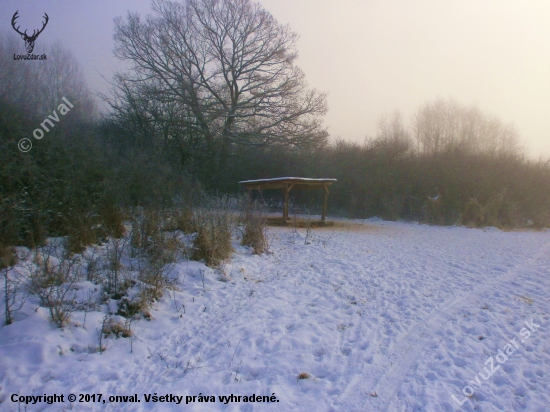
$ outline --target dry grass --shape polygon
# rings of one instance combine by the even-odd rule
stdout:
[[[262,254],[268,249],[267,232],[267,225],[265,209],[262,204],[253,201],[249,198],[247,198],[244,205],[244,210],[240,218],[242,226],[242,237],[241,244],[244,246],[251,246],[256,254]]]
[[[131,221],[131,227],[130,242],[131,246],[137,249],[147,248],[152,237],[159,233],[162,229],[163,214],[160,210],[139,209],[134,212]]]
[[[196,210],[193,217],[193,225],[196,231],[191,258],[195,260],[203,260],[208,266],[215,267],[228,258],[229,258],[233,250],[231,243],[231,216],[228,210],[226,201],[222,200],[212,200],[202,208]]]
[[[107,234],[108,234],[118,239],[123,237],[126,230],[123,223],[124,219],[124,213],[114,204],[108,204],[103,207],[100,211],[100,215],[101,221],[106,230]]]
[[[18,261],[17,256],[13,247],[4,246],[0,244],[0,270],[5,268],[8,267],[14,266],[17,262]]]
[[[198,226],[197,235],[193,241],[194,250],[192,254],[192,259],[197,260],[204,260],[207,265],[212,266],[216,266],[224,260],[230,257],[232,251],[231,240],[231,234],[229,228],[224,224],[217,224],[213,222],[206,222]]]
[[[310,379],[311,377],[311,375],[310,374],[306,372],[303,372],[299,374],[297,378],[298,378],[298,380]]]
[[[523,301],[525,303],[529,305],[532,305],[534,301],[534,300],[526,296],[519,296],[519,299]]]
[[[177,237],[169,235],[165,233],[161,232],[157,233],[149,239],[149,244],[146,250],[150,263],[157,268],[175,262],[180,255],[187,255],[187,250],[185,246]]]
[[[132,337],[133,333],[130,328],[130,321],[123,322],[119,320],[115,320],[110,317],[105,321],[103,323],[101,332],[106,339],[109,336],[113,335],[118,338],[120,337],[127,338]]]
[[[85,219],[76,221],[71,224],[68,229],[68,235],[65,246],[67,251],[69,254],[76,253],[81,253],[87,246],[98,242],[101,236],[101,231],[94,230],[92,223]]]
[[[148,256],[151,263],[156,266],[161,266],[175,261],[180,254],[188,254],[185,246],[178,238],[167,233],[179,230],[188,233],[192,230],[194,224],[192,212],[187,209],[177,210],[141,210],[132,218],[131,222],[130,244],[134,250],[133,252],[145,251]]]
[[[161,267],[151,266],[141,270],[138,278],[141,283],[140,288],[140,297],[149,303],[159,299],[162,295],[165,288],[170,286],[170,280]]]
[[[170,210],[169,212],[167,221],[165,225],[165,230],[170,231],[180,231],[184,233],[191,233],[195,232],[194,228],[193,219],[193,213],[191,208],[186,207]]]
[[[126,318],[138,318],[142,317],[148,320],[152,317],[151,316],[149,310],[149,303],[146,296],[140,294],[132,299],[127,298],[129,297],[123,297],[118,303],[118,309],[117,314]]]

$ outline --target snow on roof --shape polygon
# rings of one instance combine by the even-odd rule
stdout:
[[[312,178],[292,177],[279,177],[281,178],[261,179],[253,180],[239,181],[240,184],[256,183],[279,182],[285,181],[300,182],[322,183],[331,182],[336,182],[338,179],[330,178],[315,178],[317,179]]]

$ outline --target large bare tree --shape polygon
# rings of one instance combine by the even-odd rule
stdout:
[[[152,4],[154,15],[141,19],[136,13],[129,13],[126,19],[117,18],[115,32],[115,55],[121,59],[130,62],[133,70],[119,78],[119,84],[142,84],[130,89],[145,92],[148,100],[153,99],[163,103],[177,102],[180,106],[179,117],[169,119],[176,133],[188,133],[200,136],[212,161],[218,163],[218,174],[222,176],[234,145],[264,146],[278,144],[302,147],[324,145],[328,134],[322,123],[322,116],[327,112],[326,95],[308,87],[303,73],[295,64],[297,56],[296,45],[297,35],[276,21],[273,16],[259,5],[248,0],[188,0],[181,3],[164,0],[155,0]],[[173,139],[182,138],[174,135]]]

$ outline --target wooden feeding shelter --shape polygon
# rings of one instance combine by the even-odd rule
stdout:
[[[322,210],[322,222],[325,223],[328,196],[329,192],[329,186],[338,179],[326,178],[314,179],[310,178],[288,177],[279,178],[252,180],[241,181],[240,184],[244,185],[246,189],[251,190],[278,189],[282,189],[284,198],[283,209],[283,224],[289,219],[288,215],[289,209],[288,205],[289,201],[289,194],[292,189],[304,190],[315,189],[324,189],[324,196]]]

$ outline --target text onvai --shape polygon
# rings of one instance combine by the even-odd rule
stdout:
[[[63,103],[58,106],[57,110],[53,111],[52,115],[48,115],[48,118],[44,119],[44,120],[40,125],[42,129],[38,128],[33,131],[33,135],[36,139],[40,140],[44,137],[44,133],[43,129],[48,133],[50,129],[47,127],[53,128],[55,125],[53,121],[58,123],[60,119],[57,111],[63,116],[67,114],[70,110],[70,109],[74,107],[69,101],[69,100],[64,97],[62,99],[66,104]]]

